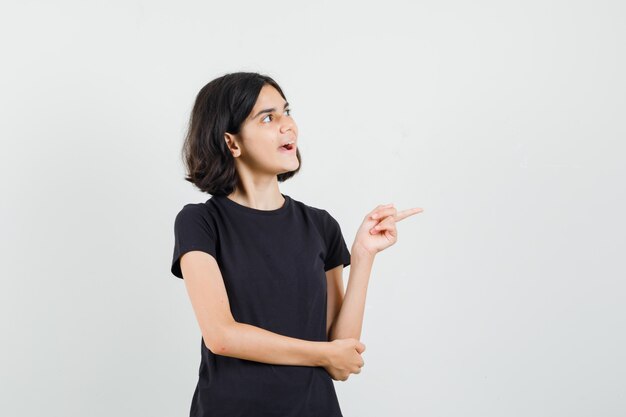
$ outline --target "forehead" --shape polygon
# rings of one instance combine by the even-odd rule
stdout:
[[[274,87],[266,83],[262,88],[255,104],[253,110],[259,110],[267,108],[275,107],[283,109],[282,107],[286,101]]]

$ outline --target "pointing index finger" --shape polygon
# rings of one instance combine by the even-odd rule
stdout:
[[[397,212],[395,219],[396,222],[404,219],[405,218],[410,216],[416,214],[423,212],[423,208],[417,207],[416,207]]]

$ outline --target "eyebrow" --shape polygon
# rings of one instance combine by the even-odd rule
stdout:
[[[256,113],[251,119],[255,119],[258,116],[263,113],[268,113],[276,111],[276,108],[271,108],[267,109],[264,109]],[[285,102],[283,109],[287,108],[289,106],[289,102]]]

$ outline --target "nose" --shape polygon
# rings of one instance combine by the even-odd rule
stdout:
[[[295,134],[297,131],[297,127],[294,120],[291,117],[283,116],[280,130],[281,130],[281,133],[284,133],[291,129]]]

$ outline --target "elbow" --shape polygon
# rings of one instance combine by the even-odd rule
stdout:
[[[218,342],[213,341],[210,346],[209,346],[205,344],[205,345],[210,351],[216,355],[229,356],[228,354],[228,350],[227,345],[221,342],[222,341],[216,341]]]
[[[218,328],[203,333],[207,334],[203,336],[205,347],[215,354],[224,356],[228,355],[230,343],[229,344],[230,336],[231,332],[229,330],[232,326],[221,326]]]

